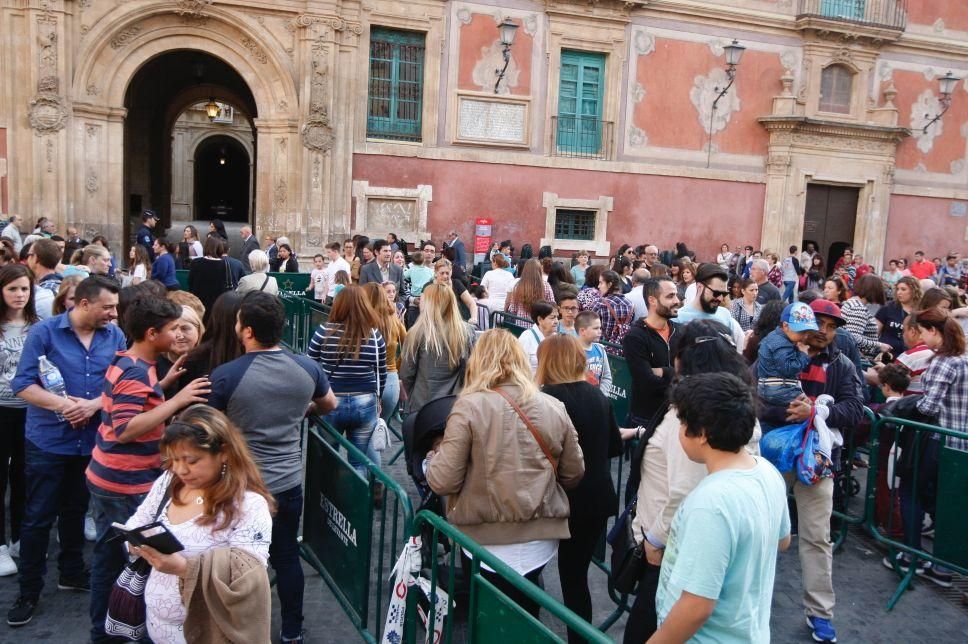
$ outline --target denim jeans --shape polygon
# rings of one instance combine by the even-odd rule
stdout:
[[[367,453],[369,442],[378,419],[377,408],[377,400],[375,392],[366,394],[338,395],[339,403],[338,407],[327,415],[327,419],[335,429],[345,434],[350,441],[361,451]],[[361,475],[366,476],[367,470],[365,464],[351,454],[348,458],[349,462]]]
[[[786,407],[791,402],[803,393],[802,387],[793,384],[773,385],[765,385],[760,382],[757,386],[757,392],[759,397],[764,404]]]
[[[90,503],[97,534],[92,556],[91,577],[90,617],[92,622],[91,641],[95,643],[106,642],[122,642],[123,640],[107,636],[104,629],[107,607],[112,587],[128,560],[127,553],[122,539],[109,540],[116,534],[110,525],[115,522],[124,524],[135,512],[148,493],[127,495],[102,489],[88,481],[87,484],[90,495]]]
[[[381,396],[381,405],[382,407],[380,417],[389,423],[393,413],[399,400],[400,392],[400,382],[398,372],[389,372],[388,370],[384,389]]]
[[[273,518],[272,539],[269,550],[269,562],[276,573],[276,588],[281,606],[282,636],[287,639],[296,639],[302,631],[303,617],[304,576],[301,563],[298,537],[299,525],[303,507],[303,493],[300,485],[286,491],[274,494],[277,505],[277,512]]]
[[[796,282],[792,281],[783,282],[785,288],[783,295],[783,302],[788,303],[793,303],[794,292],[796,284]]]
[[[47,570],[46,559],[51,528],[56,518],[60,543],[58,566],[61,577],[82,577],[86,571],[83,558],[84,538],[84,521],[89,499],[85,472],[91,456],[61,455],[42,450],[26,439],[25,447],[26,506],[21,532],[19,576],[20,594],[25,597],[37,599],[42,591]]]

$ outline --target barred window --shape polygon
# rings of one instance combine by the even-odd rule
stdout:
[[[555,221],[555,239],[561,239],[595,241],[596,211],[592,210],[557,209]]]
[[[379,28],[372,28],[370,40],[370,54],[367,131],[367,137],[414,141],[421,141],[422,92],[424,57],[424,34]]]
[[[819,111],[849,114],[851,101],[853,74],[847,67],[835,64],[827,67],[821,71],[821,89]]]

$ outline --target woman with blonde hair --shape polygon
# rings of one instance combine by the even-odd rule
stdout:
[[[181,314],[174,328],[174,340],[169,351],[159,356],[156,362],[156,369],[159,381],[163,380],[172,368],[180,369],[184,363],[188,354],[197,347],[204,333],[205,328],[201,316],[193,307],[180,304]],[[191,381],[183,373],[165,392],[166,397],[171,398]]]
[[[407,333],[405,326],[397,314],[396,308],[389,301],[383,286],[375,282],[368,282],[363,288],[377,318],[377,327],[386,342],[387,368],[387,376],[381,399],[381,416],[387,423],[396,408],[400,394],[399,365],[400,361],[399,354]]]
[[[77,286],[86,277],[76,274],[64,277],[61,282],[56,296],[52,305],[52,315],[58,315],[67,311],[74,307],[74,292]]]
[[[351,284],[345,287],[334,300],[328,320],[319,326],[309,344],[308,356],[320,362],[340,405],[326,416],[327,421],[336,429],[341,432],[362,452],[366,452],[380,413],[380,401],[387,379],[387,344],[379,329],[379,319],[362,286]],[[350,453],[349,463],[366,476],[367,466]]]
[[[448,285],[433,283],[425,286],[421,296],[420,313],[417,320],[408,332],[403,348],[399,373],[402,386],[408,395],[407,414],[417,413],[423,405],[437,398],[459,392],[463,384],[466,363],[475,339],[474,329],[461,318],[453,290]]]
[[[467,363],[467,381],[450,414],[441,444],[429,453],[426,480],[433,491],[447,498],[446,519],[533,583],[537,583],[544,567],[555,555],[560,539],[569,539],[569,502],[564,488],[576,487],[584,474],[584,462],[578,438],[564,405],[547,394],[539,392],[531,376],[526,356],[514,337],[505,329],[492,329],[482,334]],[[537,618],[538,604],[503,579],[482,567],[480,574]]]
[[[265,569],[272,531],[273,499],[264,484],[244,438],[224,414],[206,405],[198,404],[185,409],[166,429],[160,443],[164,471],[125,527],[133,529],[158,521],[180,541],[184,548],[181,552],[167,555],[147,546],[128,546],[131,553],[144,559],[152,568],[145,589],[148,636],[157,644],[190,642],[199,635],[185,617],[199,617],[190,614],[182,600],[182,585],[197,587],[192,596],[201,594],[205,558],[221,555],[217,551],[229,548],[234,558],[245,559],[249,566],[246,574],[244,600],[220,606],[216,614],[231,614],[229,625],[236,624],[233,641],[269,641],[271,597]],[[201,621],[223,625],[216,616],[208,620],[203,615]],[[203,601],[213,601],[214,594],[206,593]]]
[[[547,338],[538,347],[538,363],[537,380],[542,392],[562,402],[576,431],[584,461],[585,472],[581,482],[567,493],[571,511],[568,522],[570,538],[559,543],[558,569],[564,605],[591,623],[593,615],[587,575],[593,554],[609,517],[616,514],[618,499],[610,472],[610,458],[620,456],[622,449],[622,439],[611,404],[599,388],[586,380],[587,359],[578,339],[572,336],[558,335]],[[569,643],[580,644],[584,639],[569,631]]]
[[[543,270],[540,262],[534,258],[525,262],[520,278],[508,294],[506,299],[505,310],[513,315],[525,318],[531,318],[531,306],[534,302],[541,301],[555,302],[553,289],[543,278]],[[515,324],[528,328],[533,324],[529,321],[515,320]]]

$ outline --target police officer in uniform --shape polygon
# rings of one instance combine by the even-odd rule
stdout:
[[[158,221],[158,216],[154,210],[147,209],[142,212],[142,219],[143,223],[137,232],[136,243],[144,247],[151,262],[155,260],[153,245],[155,238],[152,231]]]

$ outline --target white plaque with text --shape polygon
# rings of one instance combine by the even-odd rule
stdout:
[[[462,97],[459,104],[458,139],[472,141],[509,143],[514,144],[527,144],[527,104],[484,100]]]

